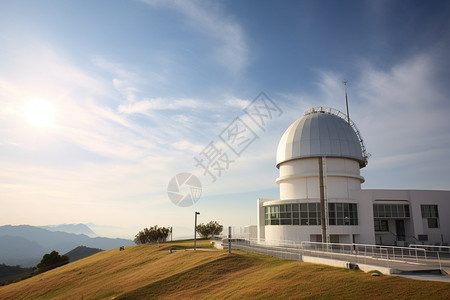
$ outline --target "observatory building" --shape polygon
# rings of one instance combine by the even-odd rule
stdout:
[[[317,242],[401,245],[424,243],[429,244],[445,244],[450,242],[450,219],[445,217],[450,214],[450,191],[400,190],[362,190],[361,185],[365,180],[360,173],[360,169],[367,166],[369,156],[360,133],[355,124],[346,115],[335,109],[323,107],[317,107],[306,111],[305,115],[290,125],[281,138],[277,151],[276,166],[279,170],[279,176],[276,181],[280,188],[280,199],[258,199],[258,221],[257,230],[258,240],[274,244],[286,241],[310,241]]]

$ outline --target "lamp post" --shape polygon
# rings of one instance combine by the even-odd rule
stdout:
[[[201,214],[199,213],[201,212],[195,212],[195,219],[194,234],[194,250],[196,250],[196,235],[197,219],[197,215]]]

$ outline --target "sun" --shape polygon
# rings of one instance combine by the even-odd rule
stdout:
[[[26,121],[30,124],[36,127],[49,127],[53,124],[55,117],[55,108],[53,104],[49,101],[41,99],[34,99],[25,103],[23,109],[23,115]]]

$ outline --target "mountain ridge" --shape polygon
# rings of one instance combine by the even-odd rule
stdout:
[[[69,233],[80,234],[84,234],[90,237],[96,237],[98,236],[89,226],[85,224],[80,223],[78,224],[63,224],[53,225],[39,226],[39,227],[53,232],[58,231]]]
[[[43,255],[55,250],[61,253],[66,253],[81,245],[92,248],[97,248],[106,250],[123,246],[130,246],[135,244],[132,240],[116,238],[116,239],[101,237],[90,237],[84,234],[77,234],[58,231],[51,231],[39,227],[28,225],[5,225],[0,227],[0,240],[9,239],[8,243],[0,242],[0,262],[9,265],[33,266],[39,262]],[[31,254],[28,257],[22,253],[27,252]],[[19,255],[14,255],[18,251]],[[35,252],[33,249],[39,249]]]

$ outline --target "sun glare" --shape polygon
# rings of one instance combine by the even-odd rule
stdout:
[[[24,104],[24,112],[23,110],[25,120],[32,125],[36,127],[48,127],[52,125],[54,121],[55,117],[55,110],[54,105],[50,102],[46,100],[39,99],[35,99],[29,101]]]

